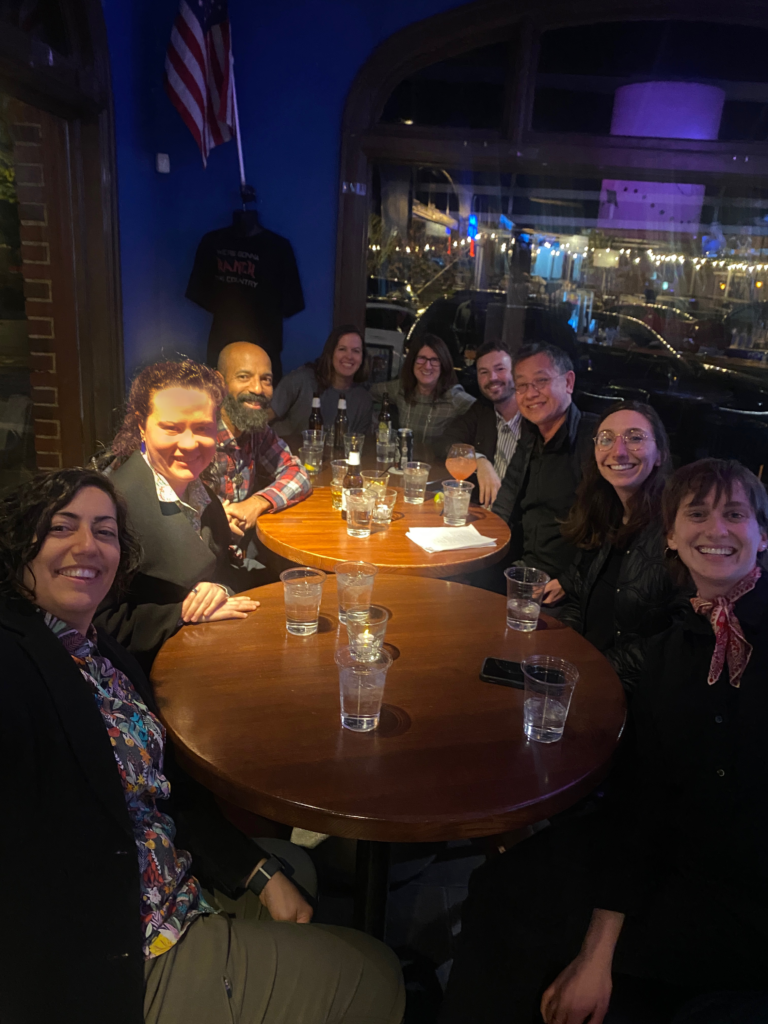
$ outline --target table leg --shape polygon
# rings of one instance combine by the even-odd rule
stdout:
[[[385,930],[389,864],[389,843],[358,840],[356,852],[355,898],[354,915],[355,927],[379,939],[383,939]]]

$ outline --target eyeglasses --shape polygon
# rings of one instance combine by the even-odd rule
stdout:
[[[415,359],[415,365],[422,366],[440,366],[440,362],[439,358],[422,357],[420,356]]]
[[[530,383],[516,383],[516,389],[519,394],[525,395],[531,388],[538,392],[542,392],[548,389],[552,382],[560,377],[566,376],[562,373],[549,377],[540,377],[536,378]]]
[[[596,448],[606,451],[610,450],[614,445],[618,437],[621,437],[627,449],[631,451],[636,451],[644,446],[650,439],[649,435],[644,431],[638,428],[630,428],[622,434],[617,434],[610,430],[606,430],[600,431],[594,439]]]

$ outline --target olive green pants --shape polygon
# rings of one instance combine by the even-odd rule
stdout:
[[[198,918],[175,947],[145,964],[145,994],[144,1011],[146,1024],[347,1024],[401,1024],[405,1003],[404,989],[399,962],[390,949],[364,933],[341,927],[273,922],[254,894],[248,892],[235,903],[219,899],[235,916],[224,913]]]

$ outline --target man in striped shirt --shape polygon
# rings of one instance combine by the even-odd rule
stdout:
[[[512,359],[510,351],[502,342],[487,342],[478,349],[476,363],[478,385],[482,394],[492,405],[478,401],[465,413],[450,424],[444,433],[443,444],[446,454],[451,444],[461,443],[473,445],[478,457],[477,479],[478,483],[478,497],[482,505],[489,506],[497,496],[508,465],[515,451],[521,432],[521,418],[517,405],[514,382],[512,376]]]

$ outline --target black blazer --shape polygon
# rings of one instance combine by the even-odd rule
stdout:
[[[459,443],[472,445],[478,453],[482,454],[492,463],[495,457],[498,438],[496,414],[494,407],[480,398],[463,414],[450,422],[444,431],[441,455],[444,459],[451,445]]]
[[[160,647],[177,629],[183,602],[190,590],[200,582],[207,581],[231,585],[233,573],[228,553],[231,536],[226,514],[217,496],[209,490],[212,500],[201,516],[201,532],[199,536],[175,502],[159,502],[152,472],[139,452],[135,452],[110,478],[127,503],[130,524],[138,536],[143,550],[141,566],[131,583],[128,593],[117,597],[110,595],[99,609],[95,621],[132,653],[147,673]]]
[[[3,768],[3,841],[0,845],[5,921],[0,940],[0,1019],[6,1024],[58,1021],[82,1024],[143,1024],[144,987],[138,856],[112,747],[92,690],[67,652],[30,604],[0,602],[0,756]],[[171,799],[159,805],[177,823],[176,845],[193,853],[193,873],[207,886],[214,885],[233,897],[263,852],[224,818],[210,793],[178,769],[168,748],[164,770],[172,785]],[[156,711],[150,686],[135,660],[107,635],[99,632],[99,648],[127,676],[148,706]]]

